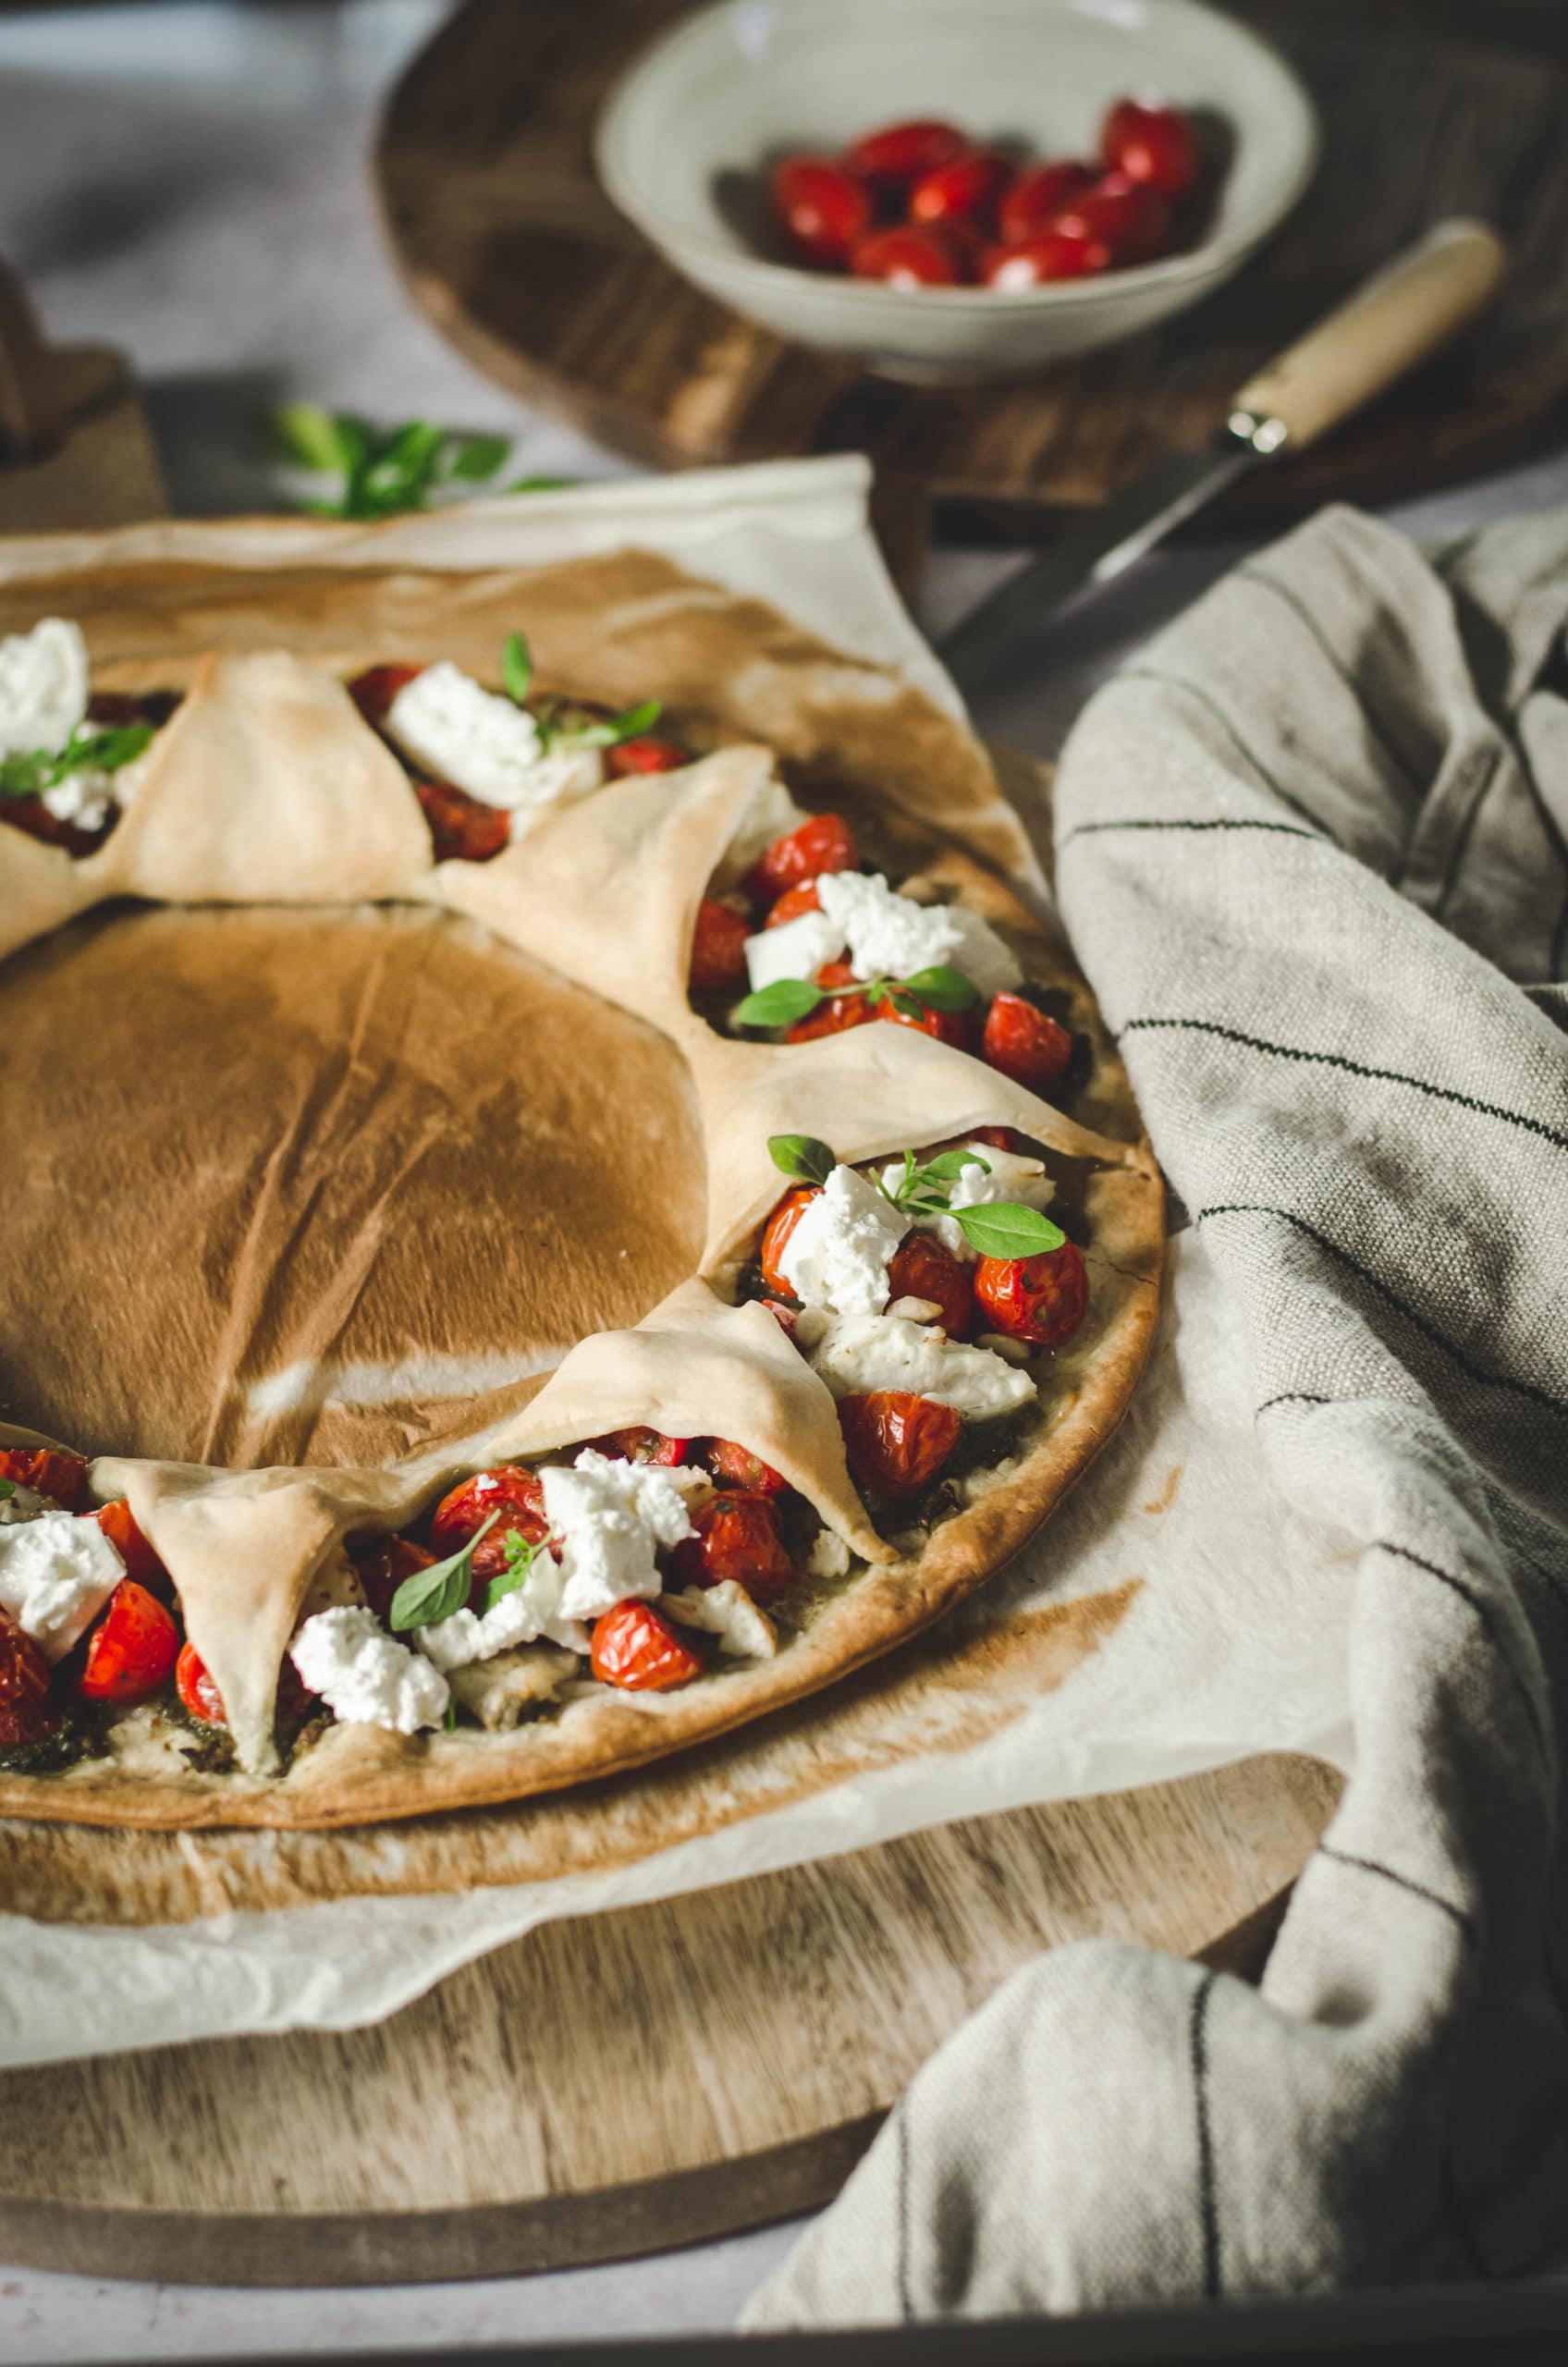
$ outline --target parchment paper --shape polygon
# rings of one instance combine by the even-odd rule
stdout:
[[[1341,1754],[1349,1543],[1327,1526],[1310,1531],[1275,1498],[1252,1453],[1250,1392],[1199,1246],[1178,1241],[1165,1333],[1131,1417],[1081,1490],[1022,1562],[930,1640],[813,1706],[650,1775],[486,1819],[477,1856],[471,1824],[457,1893],[435,1830],[406,1828],[303,1848],[281,1835],[116,1836],[115,1849],[140,1855],[135,1909],[101,1873],[103,1838],[12,1824],[0,1828],[0,2062],[17,2064],[244,2030],[344,2026],[382,2017],[460,1963],[544,1920],[739,1878],[987,1809],[1158,1781],[1268,1748]],[[125,1443],[164,1452],[199,1418],[202,1436],[181,1450],[222,1459],[394,1452],[434,1427],[471,1427],[473,1392],[515,1388],[506,1335],[542,1336],[537,1291],[549,1244],[531,1235],[511,1257],[491,1341],[406,1370],[389,1336],[368,1354],[323,1358],[307,1344],[354,1295],[356,1244],[373,1245],[388,1140],[405,1158],[398,1220],[448,1227],[439,1245],[457,1274],[513,1215],[495,1205],[450,1217],[464,1149],[453,1100],[519,1122],[516,1080],[462,1074],[459,1094],[409,1052],[410,962],[415,1023],[444,1036],[468,1013],[478,1061],[524,985],[478,931],[389,911],[334,918],[307,996],[288,914],[103,914],[70,958],[96,964],[101,1030],[87,1052],[79,1151],[84,1179],[111,1136],[93,1122],[118,1095],[129,1125],[139,1101],[116,1081],[116,991],[185,1000],[202,1057],[158,1085],[168,1097],[169,1207],[178,1207],[181,1144],[214,1139],[211,1109],[188,1098],[221,1088],[226,1045],[240,1063],[270,1061],[278,1096],[307,1112],[321,1089],[377,1105],[376,1158],[360,1176],[328,1161],[341,1270],[307,1240],[271,1235],[242,1161],[204,1196],[229,1217],[209,1243],[208,1314],[234,1304],[233,1245],[271,1282],[239,1299],[255,1312],[257,1363],[247,1392],[202,1392],[191,1352],[214,1332],[178,1336],[191,1263],[152,1207],[122,1246],[186,1278],[167,1297],[171,1353],[141,1359],[111,1397]],[[864,466],[849,459],[614,485],[411,521],[366,539],[332,535],[335,564],[493,570],[639,545],[772,604],[853,656],[895,668],[955,717],[959,704],[888,584],[864,520]],[[134,643],[138,568],[214,557],[276,570],[292,595],[325,547],[318,527],[260,521],[237,526],[150,525],[115,540],[128,586],[121,632]],[[630,1301],[649,1303],[655,1276],[690,1264],[690,1243],[677,1221],[612,1245]],[[22,1370],[35,1423],[71,1409],[38,1325]],[[43,945],[11,1003],[36,1023],[15,1056],[45,1057],[50,946]],[[20,578],[73,561],[69,537],[0,548],[0,606]],[[58,1310],[79,1370],[119,1239],[80,1304]],[[680,1149],[689,1114],[672,1061],[668,1140],[643,1146],[649,1165]],[[145,1920],[162,1850],[171,1858],[165,1919]],[[1027,848],[1004,834],[993,851],[1037,889]],[[582,1189],[601,1147],[583,1141]]]

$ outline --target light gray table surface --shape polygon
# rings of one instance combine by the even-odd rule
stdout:
[[[192,514],[277,507],[281,496],[262,424],[276,401],[307,397],[387,421],[414,414],[514,434],[520,469],[574,476],[626,474],[628,465],[489,383],[446,346],[400,290],[376,220],[364,158],[379,96],[447,9],[447,0],[190,0],[138,6],[52,6],[0,16],[0,249],[20,268],[55,340],[108,340],[129,352],[144,388],[177,510]],[[0,2362],[97,2361],[493,2344],[725,2329],[794,2233],[775,2229],[649,2261],[517,2280],[376,2290],[244,2292],[82,2279],[0,2268]],[[1208,540],[1154,557],[1108,597],[1060,625],[1025,679],[987,701],[976,718],[986,731],[1051,755],[1093,683],[1242,554],[1244,544]],[[1568,499],[1568,451],[1390,513],[1415,532],[1439,533],[1493,514]],[[1017,562],[992,550],[937,553],[921,596],[922,621],[939,630]]]

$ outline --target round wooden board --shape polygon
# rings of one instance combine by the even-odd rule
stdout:
[[[1306,456],[1248,477],[1231,497],[1234,512],[1289,514],[1335,497],[1388,501],[1501,460],[1552,435],[1568,400],[1568,285],[1560,264],[1568,225],[1568,154],[1560,132],[1568,94],[1568,51],[1541,0],[1231,0],[1231,7],[1283,49],[1313,90],[1325,116],[1326,153],[1314,188],[1283,231],[1234,284],[1165,328],[1018,386],[943,393],[893,385],[771,337],[686,286],[618,214],[594,179],[589,141],[599,102],[628,58],[690,1],[469,0],[411,66],[389,104],[374,162],[393,244],[413,294],[478,365],[619,451],[657,468],[864,448],[889,487],[931,492],[946,522],[1024,536],[1049,535],[1054,512],[1102,500],[1168,449],[1198,446],[1220,424],[1234,387],[1383,261],[1443,214],[1476,214],[1495,222],[1513,246],[1514,268],[1503,299],[1476,331]]]
[[[920,2063],[999,1982],[1045,1946],[1095,1934],[1195,1954],[1243,1925],[1230,1960],[1249,1970],[1247,1932],[1272,1934],[1268,1907],[1299,1870],[1333,1809],[1338,1781],[1317,1762],[1281,1757],[1133,1793],[1023,1810],[923,1833],[883,1847],[672,1901],[545,1927],[461,1972],[385,2024],[361,2031],[216,2042],[0,2075],[0,2259],[80,2273],[202,2283],[310,2285],[433,2280],[557,2268],[714,2237],[821,2204],[838,2187]]]

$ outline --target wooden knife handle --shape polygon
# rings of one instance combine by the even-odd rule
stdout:
[[[1358,292],[1248,381],[1235,398],[1234,409],[1284,431],[1275,441],[1298,450],[1343,420],[1436,350],[1480,310],[1495,290],[1507,266],[1507,251],[1496,232],[1480,221],[1452,219],[1438,224],[1424,239],[1373,276]]]

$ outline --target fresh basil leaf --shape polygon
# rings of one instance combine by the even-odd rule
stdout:
[[[533,682],[533,669],[529,645],[521,632],[514,632],[508,636],[503,647],[501,664],[502,681],[508,693],[520,706],[525,704]]]
[[[272,415],[273,435],[283,455],[317,473],[349,475],[363,462],[369,437],[362,423],[348,414],[335,414],[321,405],[297,402],[278,408]]]
[[[401,1633],[417,1626],[436,1625],[467,1604],[472,1583],[472,1558],[477,1546],[500,1517],[500,1510],[491,1514],[457,1553],[410,1576],[398,1588],[390,1604],[389,1624],[394,1633]]]
[[[0,1502],[8,1501],[16,1494],[16,1483],[8,1479],[0,1479]]]
[[[924,1176],[938,1183],[953,1183],[966,1169],[976,1168],[986,1174],[992,1171],[988,1162],[971,1149],[951,1149],[941,1153],[925,1165],[921,1171]]]
[[[483,1603],[483,1613],[487,1613],[523,1585],[540,1554],[557,1540],[548,1535],[536,1545],[514,1531],[508,1534],[502,1542],[506,1567],[488,1581]]]
[[[468,483],[485,483],[494,478],[505,462],[510,448],[509,439],[499,435],[482,434],[447,437],[442,459],[443,471],[448,480]]]
[[[588,724],[560,734],[560,744],[583,748],[606,748],[618,745],[648,730],[663,713],[663,701],[652,699],[605,721]]]
[[[501,489],[507,494],[525,494],[570,488],[578,481],[562,477],[545,474],[531,474],[513,480]]]
[[[838,1163],[835,1153],[829,1146],[818,1138],[798,1134],[770,1135],[766,1145],[774,1163],[782,1172],[795,1180],[818,1186],[825,1184]]]
[[[812,1013],[825,999],[825,992],[807,980],[780,979],[747,996],[735,1009],[734,1019],[741,1025],[767,1028],[787,1025]]]
[[[864,994],[868,1006],[874,1007],[880,1003],[889,992],[891,981],[878,975],[864,983],[861,990]]]
[[[965,974],[946,965],[937,965],[915,973],[901,983],[929,1010],[944,1012],[956,1012],[973,1008],[981,999],[978,988]]]
[[[88,768],[113,772],[123,767],[143,753],[154,735],[152,724],[135,724],[96,732],[79,727],[63,750],[54,753],[43,751],[0,759],[0,795],[21,798],[38,795],[76,771]]]
[[[887,989],[887,999],[900,1015],[917,1023],[926,1015],[924,1004],[913,995],[905,992],[900,987],[889,986]]]
[[[969,1243],[984,1256],[1006,1259],[1022,1258],[1060,1248],[1067,1236],[1037,1210],[1018,1203],[998,1203],[962,1208],[951,1212]]]

